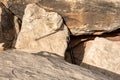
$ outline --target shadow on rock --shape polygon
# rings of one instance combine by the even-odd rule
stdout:
[[[82,63],[81,66],[88,69],[94,73],[98,74],[101,75],[99,74],[104,74],[105,76],[112,77],[112,79],[110,80],[120,80],[120,74],[115,73],[101,68],[94,66],[84,63]]]
[[[0,14],[1,18],[0,25],[1,23],[0,28],[0,36],[1,40],[0,38],[0,43],[3,43],[3,46],[2,46],[4,49],[5,50],[9,48],[12,48],[14,43],[15,43],[15,39],[17,38],[17,35],[20,29],[21,24],[21,20],[19,19],[8,9],[6,7],[1,1],[0,3],[1,13]]]
[[[43,51],[36,53],[31,53],[36,56],[38,56],[49,57],[53,57],[56,58],[54,57],[63,58],[62,56],[58,55],[55,53],[53,53],[45,51]]]

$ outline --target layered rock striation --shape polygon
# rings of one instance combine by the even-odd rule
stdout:
[[[76,36],[81,35],[100,35],[104,33],[113,31],[119,29],[120,23],[119,25],[120,19],[120,4],[119,6],[120,1],[116,0],[90,0],[92,1],[86,0],[30,0],[32,1],[24,0],[16,0],[18,1],[12,0],[10,0],[8,1],[9,9],[20,18],[22,19],[24,12],[24,10],[27,4],[30,3],[35,3],[40,6],[40,7],[45,9],[49,11],[53,11],[59,13],[64,19],[66,24],[69,28],[73,36],[74,35]]]
[[[53,54],[53,53],[42,52],[36,53],[29,53],[21,51],[13,50],[8,50],[10,51],[5,51],[0,53],[0,80],[23,80],[21,79],[28,80],[119,80],[120,78],[119,76],[114,77],[105,75],[102,73],[96,73],[84,68],[70,64],[61,59],[61,57]]]

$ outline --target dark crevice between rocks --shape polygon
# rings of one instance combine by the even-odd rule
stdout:
[[[120,35],[120,28],[111,32],[107,32],[99,36],[115,36]]]
[[[63,21],[63,25],[64,24],[67,26],[69,34],[68,41],[68,47],[65,53],[65,55],[64,59],[68,62],[73,63],[71,64],[76,64],[76,63],[73,52],[71,44],[71,39],[70,35],[72,34],[65,21],[64,17],[62,17]]]
[[[17,28],[19,25],[19,31],[21,28],[21,24],[22,24],[20,19],[18,17],[18,20],[17,18],[15,22],[15,17],[16,17],[14,13],[13,13],[7,8],[6,7],[2,2],[0,2],[0,6],[2,10],[1,17],[1,23],[0,27],[1,25],[0,39],[0,43],[4,43],[3,46],[3,50],[9,49],[13,48],[13,44],[14,44],[17,38],[17,32],[15,28],[16,28],[16,24],[18,24]]]
[[[13,40],[14,35],[12,35],[13,34],[15,34],[14,31],[11,31],[15,28],[13,27],[14,25],[14,17],[12,13],[2,4],[4,3],[0,3],[0,7],[2,8],[1,21],[1,35],[2,33],[1,37],[2,41],[1,39],[1,43],[6,43],[2,46],[6,48],[3,49],[10,48],[11,46],[11,44]],[[11,33],[11,36],[10,35]]]
[[[85,47],[86,47],[85,43],[88,41],[93,40],[97,37],[100,37],[105,38],[109,40],[118,41],[120,41],[120,29],[117,29],[117,30],[110,32],[105,33],[101,35],[84,35],[76,36],[70,35],[70,41],[68,45],[68,47],[65,54],[65,60],[70,63],[74,64],[79,65],[81,64],[84,57],[85,51]],[[72,52],[72,56],[71,54]]]
[[[70,36],[71,39],[68,45],[68,47],[65,54],[65,60],[70,63],[78,65],[80,65],[84,57],[84,56],[85,50],[84,52],[85,48],[84,41],[81,42],[80,40],[79,42],[80,38],[76,38],[75,36]],[[86,41],[86,40],[85,39],[85,41]],[[77,43],[76,44],[76,42],[77,42]],[[78,47],[78,48],[77,49],[77,47]]]

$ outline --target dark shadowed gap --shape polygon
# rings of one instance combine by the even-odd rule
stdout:
[[[13,34],[15,33],[12,31],[14,28],[14,17],[12,13],[10,13],[10,12],[5,6],[3,3],[0,3],[0,6],[2,10],[1,17],[1,26],[2,32],[1,30],[2,36],[2,42],[0,43],[6,43],[3,45],[4,49],[9,48],[11,48],[12,41],[14,37],[15,36]],[[12,33],[13,36],[10,36]]]
[[[70,41],[68,45],[70,46],[68,47],[66,52],[65,55],[65,60],[69,62],[74,64],[79,65],[81,64],[84,57],[85,49],[86,45],[85,47],[85,42],[90,41],[88,40],[93,40],[97,37],[102,37],[107,39],[111,38],[113,38],[114,41],[116,39],[120,41],[120,36],[119,38],[120,34],[120,29],[118,29],[114,31],[108,33],[108,32],[101,35],[84,35],[76,36],[70,35]],[[113,39],[109,39],[111,40]],[[115,38],[116,37],[118,38]]]
[[[94,39],[94,37],[90,38],[89,38],[82,36],[77,37],[79,36],[70,36],[71,39],[68,45],[69,45],[66,51],[65,55],[65,59],[66,61],[74,64],[79,65],[81,64],[84,57],[85,49],[85,42],[89,40]]]
[[[13,47],[13,43],[15,39],[17,36],[17,31],[16,33],[14,18],[15,20],[15,15],[7,8],[6,7],[3,3],[0,2],[0,6],[2,10],[1,17],[1,42],[0,43],[4,43],[3,48],[4,46],[4,50],[9,49]],[[21,23],[22,25],[21,20],[16,21],[18,22],[19,28],[20,30],[21,28]]]

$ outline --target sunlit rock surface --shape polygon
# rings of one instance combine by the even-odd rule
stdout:
[[[83,63],[84,63],[95,66],[101,68],[102,68],[115,73],[120,74],[120,57],[119,59],[120,55],[120,50],[119,52],[120,48],[120,40],[119,41],[112,41],[104,38],[100,38],[99,37],[95,38],[95,40],[88,41],[86,44],[85,52],[84,55],[82,64]],[[118,36],[119,40],[120,38],[120,36],[119,38]]]
[[[67,46],[69,34],[67,27],[64,25],[62,17],[58,14],[54,12],[46,12],[46,11],[35,4],[30,4],[26,7],[25,11],[25,15],[23,16],[23,20],[22,27],[15,46],[18,49],[20,49],[28,51],[36,51],[34,52],[45,51],[55,53],[61,56],[64,56],[64,54],[67,48]]]
[[[34,0],[36,1],[30,0],[32,1],[24,0],[19,0],[15,1],[13,0],[9,0],[8,3],[10,10],[20,18],[22,19],[23,13],[24,15],[24,10],[27,4],[30,3],[35,3],[41,7],[49,11],[51,11],[58,12],[64,19],[66,24],[69,28],[72,33],[72,35],[80,35],[87,34],[100,35],[100,34],[113,31],[119,28],[120,24],[120,4],[119,6],[120,1],[118,0],[90,0],[92,1],[86,0]]]
[[[96,70],[96,73],[84,68],[70,64],[66,62],[59,56],[52,54],[54,53],[40,52],[35,54],[29,53],[24,52],[15,50],[8,50],[10,51],[1,52],[0,55],[0,80],[33,80],[119,80],[120,78],[120,77],[116,76],[116,77],[111,76],[107,76],[107,74],[101,73]]]

